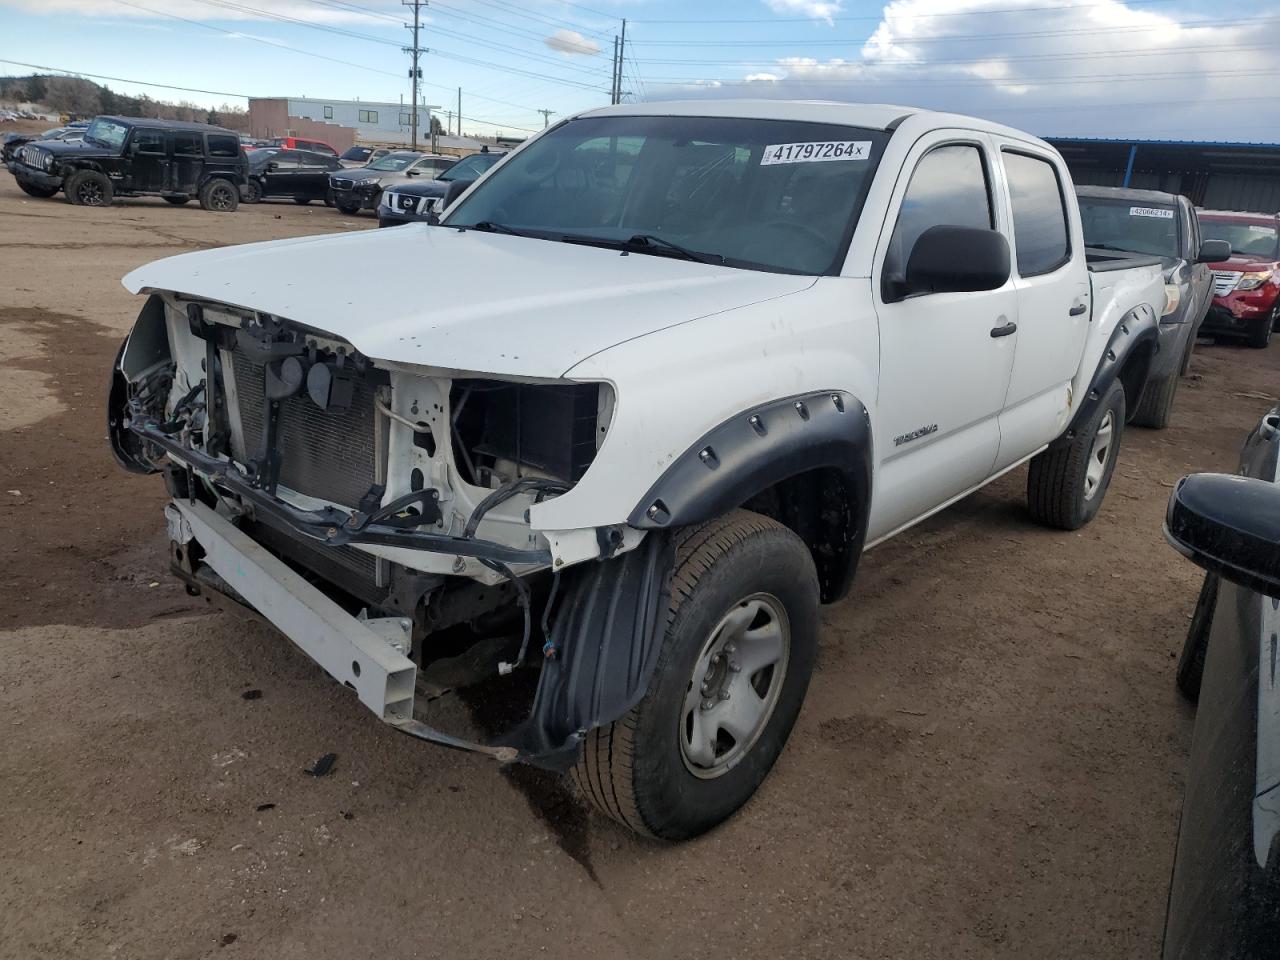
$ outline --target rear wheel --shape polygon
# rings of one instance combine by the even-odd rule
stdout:
[[[640,834],[680,841],[703,833],[728,818],[753,795],[780,754],[798,714],[811,675],[817,647],[818,591],[816,571],[807,547],[794,533],[769,518],[742,510],[681,532],[666,627],[654,674],[644,698],[622,719],[589,733],[574,774],[582,793],[599,811]]]
[[[20,189],[28,195],[39,198],[48,198],[53,196],[58,192],[58,187],[49,187],[41,186],[18,178],[17,183]]]
[[[90,170],[82,170],[73,174],[66,183],[65,192],[68,201],[76,205],[95,206],[107,206],[112,202],[113,190],[110,180],[101,172]]]
[[[1074,531],[1089,522],[1096,515],[1107,490],[1115,465],[1125,421],[1125,396],[1122,384],[1117,378],[1111,385],[1088,421],[1080,426],[1069,442],[1043,452],[1031,460],[1028,476],[1028,505],[1033,516],[1040,524]]]
[[[200,204],[203,209],[218,212],[233,212],[238,208],[239,196],[236,186],[227,180],[219,178],[208,182],[200,191]]]
[[[308,205],[311,201],[311,197],[293,197],[295,204],[302,205]]]
[[[336,205],[339,211],[346,215],[355,215],[359,213],[360,209],[360,205],[349,201],[337,200]]]

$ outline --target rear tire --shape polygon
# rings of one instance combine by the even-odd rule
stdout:
[[[620,720],[589,733],[573,775],[584,796],[600,812],[642,835],[675,841],[699,835],[727,819],[753,795],[781,753],[803,701],[816,657],[819,592],[815,567],[807,547],[793,532],[767,517],[738,509],[729,515],[680,531],[666,626],[652,680],[644,698]]]
[[[1168,424],[1174,397],[1178,387],[1180,376],[1176,372],[1163,381],[1149,381],[1144,391],[1137,408],[1130,422],[1137,426],[1155,429],[1164,429]]]
[[[1257,319],[1248,334],[1247,342],[1250,347],[1257,349],[1264,349],[1270,345],[1275,319],[1275,309],[1273,312],[1264,317]]]
[[[311,197],[294,197],[293,200],[295,204],[302,205],[308,205],[311,201]]]
[[[1207,573],[1197,600],[1191,623],[1177,667],[1176,682],[1181,693],[1191,702],[1197,702],[1202,679],[1210,631],[1218,596],[1220,578],[1215,573]]]
[[[236,211],[239,201],[239,192],[236,186],[228,180],[220,178],[210,180],[200,191],[199,199],[201,208],[210,211],[228,213]]]
[[[1116,463],[1125,420],[1125,396],[1122,384],[1118,379],[1111,384],[1094,413],[1069,442],[1041,453],[1031,460],[1028,476],[1028,505],[1033,518],[1044,525],[1066,530],[1080,529],[1096,515],[1107,490]]]
[[[59,187],[46,187],[18,179],[17,184],[21,190],[32,197],[43,198],[49,198],[54,196],[58,191]]]
[[[66,181],[65,192],[67,200],[73,204],[97,207],[107,206],[111,204],[113,197],[113,188],[109,179],[102,173],[92,170],[83,170],[75,173]]]
[[[350,216],[357,215],[360,210],[360,205],[339,200],[335,202],[337,207],[342,214]]]

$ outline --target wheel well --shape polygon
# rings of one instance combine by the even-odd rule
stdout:
[[[866,491],[856,490],[850,474],[833,467],[818,467],[784,479],[761,491],[742,504],[742,508],[770,517],[793,531],[808,547],[817,569],[822,603],[830,603],[842,598],[852,580],[865,538],[867,513]]]
[[[1135,411],[1147,382],[1156,348],[1156,341],[1152,339],[1136,345],[1125,359],[1118,376],[1125,391],[1126,411]]]

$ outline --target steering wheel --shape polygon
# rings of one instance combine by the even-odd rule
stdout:
[[[554,175],[558,170],[561,164],[561,153],[557,150],[548,150],[540,156],[535,156],[526,164],[519,168],[522,175],[526,180],[537,182],[543,181]]]

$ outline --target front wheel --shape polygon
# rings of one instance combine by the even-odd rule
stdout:
[[[102,173],[92,170],[82,170],[72,175],[66,182],[65,193],[67,200],[73,204],[98,207],[111,205],[113,196],[113,188],[109,179]]]
[[[1198,700],[1203,674],[1211,626],[1217,602],[1220,580],[1217,574],[1207,573],[1197,600],[1192,619],[1177,666],[1176,679],[1177,685],[1182,694],[1193,703]]]
[[[308,205],[311,201],[311,197],[302,196],[294,197],[293,200],[295,204],[302,205]]]
[[[779,756],[796,719],[808,685],[816,655],[819,593],[816,571],[808,549],[794,533],[771,519],[742,510],[680,532],[666,627],[653,677],[644,698],[620,720],[589,733],[573,775],[586,799],[601,812],[642,835],[675,841],[697,836],[727,819],[753,795]]]
[[[1031,461],[1028,474],[1028,504],[1033,517],[1041,524],[1067,530],[1077,530],[1093,519],[1100,507],[1115,467],[1125,420],[1125,393],[1119,379],[1113,381],[1088,421],[1079,426],[1069,441],[1038,454]]]
[[[249,180],[242,189],[242,198],[244,202],[251,204],[259,203],[263,197],[261,185],[256,180]]]
[[[358,214],[361,206],[357,203],[351,203],[347,201],[337,200],[336,205],[339,211],[343,214],[350,216]]]
[[[162,198],[170,204],[177,206],[183,205],[189,202],[190,197],[186,196],[166,196]]]
[[[201,190],[199,197],[201,208],[216,212],[233,212],[238,208],[239,196],[237,187],[229,181],[220,178],[209,181]]]
[[[1265,316],[1258,318],[1250,329],[1247,340],[1249,346],[1256,349],[1263,349],[1269,346],[1271,340],[1275,318],[1275,311]]]

